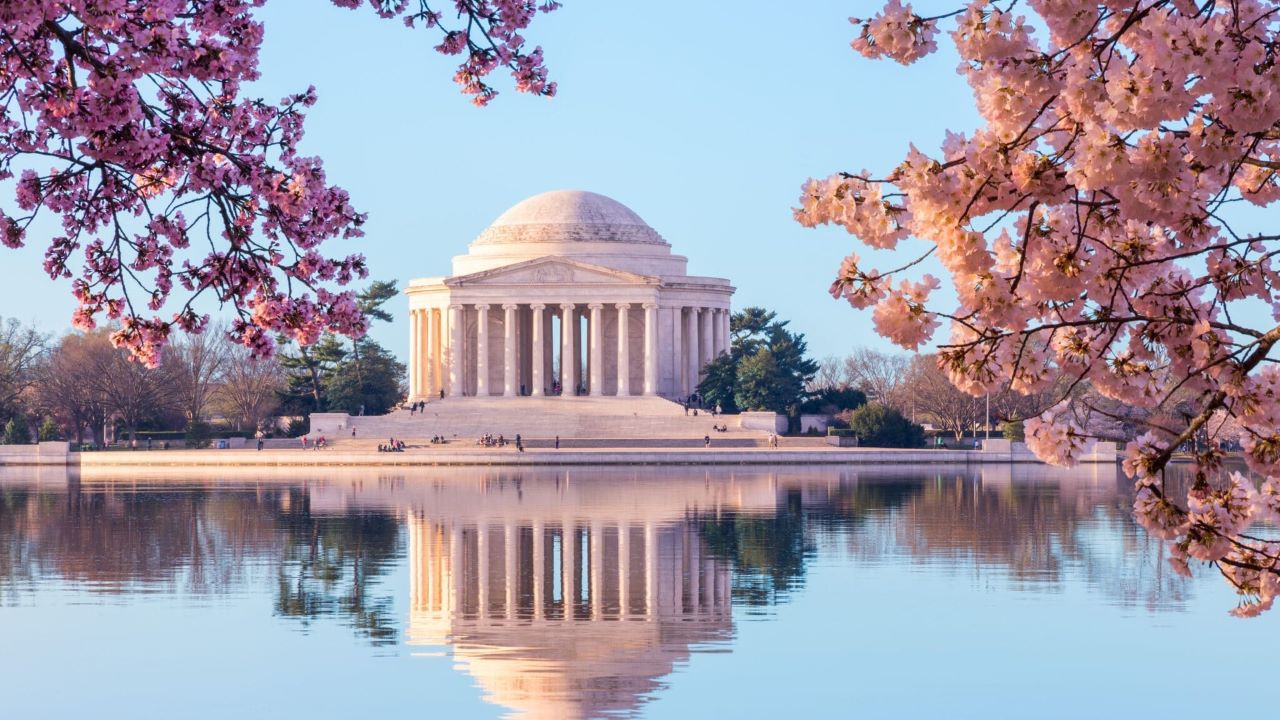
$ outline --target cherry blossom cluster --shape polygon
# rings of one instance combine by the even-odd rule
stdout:
[[[830,292],[859,308],[872,307],[876,330],[908,349],[930,342],[934,327],[947,322],[951,335],[939,348],[939,363],[957,387],[977,395],[1007,386],[1027,394],[1062,385],[1068,393],[1086,386],[1100,398],[1148,412],[1151,432],[1135,445],[1126,468],[1138,484],[1137,516],[1186,558],[1212,561],[1246,598],[1240,615],[1269,607],[1278,575],[1276,542],[1243,533],[1253,519],[1268,517],[1280,476],[1280,236],[1233,209],[1246,204],[1270,209],[1280,197],[1280,4],[1259,0],[1215,4],[1185,0],[1030,0],[1024,5],[975,0],[945,15],[925,18],[895,0],[860,26],[852,47],[862,54],[908,64],[933,51],[940,22],[945,20],[984,123],[975,132],[948,134],[936,154],[912,146],[900,165],[882,176],[841,173],[805,183],[795,217],[803,226],[838,225],[872,248],[902,248],[913,240],[924,244],[919,256],[895,269],[866,268],[855,253],[843,261]],[[1028,446],[1046,461],[1071,465],[1089,436],[1071,412],[1058,408],[1026,422]],[[1198,439],[1200,482],[1187,498],[1168,498],[1158,480],[1173,454]],[[927,255],[941,263],[960,301],[953,309],[927,305],[933,278],[908,279]],[[1229,425],[1238,436],[1254,480],[1225,471],[1216,434]]]
[[[556,94],[556,83],[549,81],[541,47],[526,50],[522,33],[539,13],[548,13],[560,7],[560,3],[552,0],[453,0],[454,17],[450,19],[426,0],[332,0],[336,5],[353,8],[367,2],[383,17],[401,17],[408,27],[420,26],[441,31],[444,36],[435,49],[443,54],[464,56],[453,79],[477,106],[485,106],[499,93],[485,78],[496,69],[506,66],[513,77],[517,91],[550,97]]]
[[[241,95],[242,85],[256,79],[263,26],[253,16],[264,0],[8,0],[0,5],[0,179],[13,188],[15,203],[0,208],[0,243],[13,248],[26,243],[32,223],[43,214],[57,219],[60,231],[46,243],[44,270],[52,278],[68,278],[78,304],[72,322],[83,330],[107,321],[117,326],[112,341],[153,366],[173,328],[199,333],[209,321],[196,302],[202,295],[239,313],[231,334],[260,357],[273,353],[276,334],[307,344],[327,332],[359,336],[367,326],[351,292],[333,290],[367,274],[364,258],[357,252],[335,257],[324,250],[326,241],[359,238],[365,217],[353,208],[346,191],[329,183],[320,159],[299,154],[306,109],[317,101],[313,88],[272,103]],[[536,13],[553,10],[556,4],[495,0],[458,1],[462,41],[445,39],[471,49],[469,93],[493,97],[481,78],[499,64],[511,66],[521,91],[552,95],[539,49],[525,53],[519,33]],[[442,18],[423,3],[410,15],[407,2],[372,2],[380,13],[438,25]],[[353,7],[358,0],[333,0],[339,6]],[[488,52],[493,65],[475,59]]]

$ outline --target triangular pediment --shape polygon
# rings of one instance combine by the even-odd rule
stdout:
[[[659,278],[591,264],[564,258],[544,257],[469,274],[448,278],[444,283],[451,287],[471,286],[540,285],[565,285],[598,284],[624,285],[635,284],[658,284]]]

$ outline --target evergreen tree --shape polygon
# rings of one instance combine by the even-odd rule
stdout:
[[[41,441],[54,441],[60,439],[61,431],[57,422],[53,417],[45,416],[38,430],[38,439]]]
[[[347,352],[334,335],[326,334],[313,346],[285,346],[286,341],[282,341],[282,350],[278,355],[279,361],[286,374],[286,388],[281,395],[281,406],[285,414],[306,414],[326,411],[328,407],[325,388],[329,376],[346,360]]]
[[[788,321],[778,321],[775,313],[759,307],[748,307],[734,314],[730,319],[731,342],[730,352],[712,362],[707,368],[698,390],[709,403],[719,403],[724,411],[749,410],[769,410],[792,415],[804,398],[806,385],[818,370],[817,363],[805,357],[807,346],[803,334],[793,333],[787,328]]]
[[[3,431],[3,445],[31,444],[31,439],[30,430],[24,417],[12,417],[5,425]]]
[[[407,368],[378,343],[365,339],[358,341],[359,353],[363,359],[358,363],[353,359],[340,363],[324,379],[325,409],[331,412],[361,413],[373,415],[386,413],[397,405],[403,397],[401,383]]]
[[[357,306],[367,319],[388,322],[392,321],[393,316],[381,307],[388,301],[399,296],[399,292],[396,286],[398,281],[375,281],[359,293],[356,298]],[[354,369],[358,382],[363,383],[361,356],[363,338],[352,337],[351,341]]]
[[[704,379],[699,386],[699,390],[708,406],[719,406],[724,413],[736,413],[740,411],[735,398],[735,389],[737,382],[737,361],[732,353],[727,353],[716,358],[704,368]]]

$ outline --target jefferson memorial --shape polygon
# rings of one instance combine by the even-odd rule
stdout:
[[[633,211],[611,198],[587,191],[559,190],[528,197],[502,214],[470,244],[468,254],[454,257],[451,276],[415,279],[407,287],[410,315],[409,400],[467,396],[660,396],[679,400],[695,392],[702,367],[728,349],[730,301],[734,290],[727,279],[687,275],[687,258],[672,253],[670,244]]]

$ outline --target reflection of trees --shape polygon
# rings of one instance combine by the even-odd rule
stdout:
[[[117,593],[139,589],[180,589],[191,594],[216,594],[244,584],[254,571],[273,567],[279,584],[276,608],[280,614],[310,621],[327,616],[337,617],[374,642],[393,642],[396,637],[390,594],[374,595],[372,590],[397,556],[399,526],[393,514],[363,511],[340,515],[312,515],[305,489],[284,487],[247,489],[174,486],[162,489],[84,489],[73,482],[65,492],[10,486],[0,489],[0,603],[34,580],[51,575],[82,583],[97,592]]]
[[[375,580],[391,567],[397,556],[400,526],[394,517],[385,513],[364,511],[343,515],[311,515],[304,499],[303,510],[285,516],[284,546],[278,569],[275,611],[280,615],[301,619],[305,625],[320,617],[334,615],[346,618],[356,632],[376,644],[395,643],[398,633],[391,594],[374,595],[370,592]]]
[[[1064,474],[1054,481],[1026,480],[987,482],[976,472],[940,473],[921,481],[921,490],[899,509],[850,536],[849,543],[855,556],[878,559],[888,552],[903,552],[922,561],[945,560],[952,564],[969,562],[980,572],[1006,572],[1016,588],[1039,588],[1061,584],[1068,573],[1079,576],[1111,601],[1127,606],[1142,604],[1150,608],[1181,604],[1188,592],[1187,581],[1170,572],[1160,542],[1154,542],[1131,520],[1131,486],[1123,479],[1097,481],[1093,476]]]
[[[815,554],[816,548],[807,533],[799,493],[787,493],[772,516],[756,516],[736,514],[700,519],[698,525],[701,536],[711,554],[729,561],[733,564],[733,600],[752,606],[766,606],[779,602],[780,596],[802,586],[806,561]]]
[[[1152,607],[1182,604],[1189,590],[1185,580],[1170,572],[1159,542],[1153,542],[1131,521],[1131,496],[1128,482],[1072,473],[1012,479],[1009,474],[984,477],[978,468],[928,473],[896,471],[849,474],[836,483],[783,483],[773,514],[729,513],[698,518],[699,530],[710,552],[733,563],[735,600],[752,607],[784,602],[788,593],[803,586],[808,563],[828,545],[844,544],[855,558],[879,563],[903,555],[915,560],[973,567],[978,573],[1007,575],[1015,589],[1039,589],[1060,585],[1068,575],[1079,577],[1114,603]]]
[[[1091,508],[1064,501],[1060,484],[1011,485],[988,489],[963,475],[937,479],[903,508],[899,520],[893,524],[898,547],[914,557],[970,558],[979,565],[1004,567],[1014,579],[1043,583],[1060,581],[1065,559],[1079,557],[1076,539],[1079,524]]]
[[[699,531],[711,554],[732,562],[734,600],[750,606],[765,606],[784,601],[788,593],[803,586],[807,563],[817,554],[819,538],[828,535],[836,536],[848,534],[869,513],[900,505],[918,490],[918,486],[902,483],[872,483],[840,482],[820,495],[807,497],[800,488],[792,487],[781,492],[773,515],[758,515],[739,513],[699,518]]]

